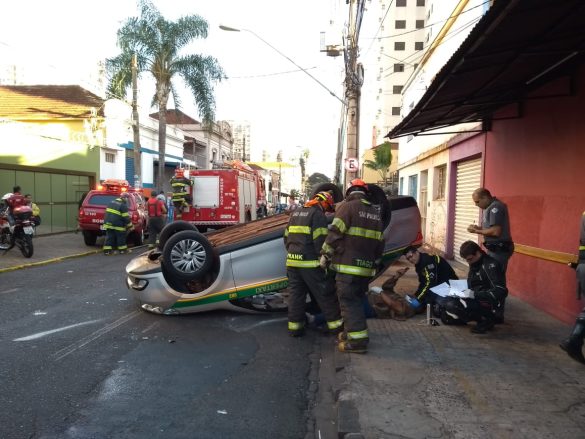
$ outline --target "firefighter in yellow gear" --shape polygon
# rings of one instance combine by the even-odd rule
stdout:
[[[177,168],[175,171],[175,175],[171,178],[172,196],[172,200],[175,210],[175,216],[177,219],[181,219],[183,210],[187,207],[192,200],[191,193],[191,188],[193,184],[192,180],[186,177],[182,168]]]
[[[129,195],[125,193],[111,201],[106,209],[104,220],[104,228],[106,232],[106,239],[103,248],[104,255],[110,255],[116,248],[122,254],[128,251],[126,240],[128,230],[133,230],[133,225],[130,219],[127,203]]]
[[[367,199],[369,192],[367,185],[361,179],[353,179],[346,192],[345,201],[336,208],[336,213],[321,251],[320,265],[324,268],[331,267],[336,273],[336,288],[344,323],[344,330],[338,337],[338,349],[343,352],[366,353],[369,337],[363,302],[370,280],[375,274],[383,252],[384,243],[383,236],[383,224],[380,212]]]
[[[333,333],[339,332],[342,328],[343,323],[338,300],[335,291],[335,280],[331,273],[319,267],[319,261],[320,251],[328,231],[327,227],[328,221],[325,213],[333,211],[334,200],[330,192],[319,192],[302,207],[294,210],[290,215],[289,222],[285,230],[284,240],[287,253],[286,265],[290,289],[288,304],[288,334],[295,337],[304,335],[306,316],[306,298],[308,293],[315,300],[321,309],[327,322],[328,330]]]

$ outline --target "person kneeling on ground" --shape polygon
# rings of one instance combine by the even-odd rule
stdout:
[[[450,323],[476,321],[477,325],[472,328],[472,333],[484,334],[495,326],[495,312],[508,294],[504,272],[499,262],[485,253],[475,241],[465,241],[460,248],[460,255],[469,263],[468,288],[473,291],[474,298],[448,298],[445,302],[445,319],[441,316],[444,323]]]
[[[431,288],[454,279],[459,279],[450,264],[442,257],[438,255],[433,255],[419,251],[416,246],[408,246],[404,252],[405,258],[414,265],[418,276],[419,284],[417,290],[406,298],[417,313],[423,312],[426,308],[427,303],[431,305],[433,313],[436,317],[440,316],[442,310],[443,298],[430,291]]]

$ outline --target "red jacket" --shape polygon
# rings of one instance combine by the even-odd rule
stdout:
[[[15,209],[16,207],[23,206],[27,204],[26,200],[24,196],[18,193],[14,193],[6,200],[7,204],[11,209]]]
[[[166,212],[166,207],[164,202],[163,201],[156,198],[150,198],[148,201],[147,205],[148,213],[149,217],[159,217],[163,216]]]

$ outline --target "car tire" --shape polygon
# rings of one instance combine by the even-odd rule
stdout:
[[[213,264],[213,247],[205,236],[196,231],[190,230],[184,230],[170,236],[164,246],[162,253],[162,264],[166,274],[179,281],[189,281],[199,279],[209,272]]]
[[[84,230],[82,232],[84,240],[84,243],[88,246],[95,246],[97,239],[97,234],[93,232]]]
[[[368,188],[370,193],[369,198],[370,202],[375,205],[379,206],[381,214],[381,218],[385,229],[389,225],[391,218],[391,205],[389,200],[382,188],[380,186],[373,184],[368,184]]]
[[[159,240],[158,247],[161,251],[164,248],[165,244],[170,237],[175,234],[184,231],[193,231],[197,232],[198,230],[196,226],[186,221],[175,221],[170,223],[164,227],[159,235]]]
[[[314,186],[311,191],[311,200],[318,192],[325,191],[329,191],[332,193],[335,203],[341,202],[345,198],[340,188],[336,184],[327,182],[329,183],[321,183]]]

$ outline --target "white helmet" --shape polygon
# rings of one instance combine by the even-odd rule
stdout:
[[[7,194],[3,195],[2,200],[6,200],[12,196],[14,194],[10,193],[5,193]]]

